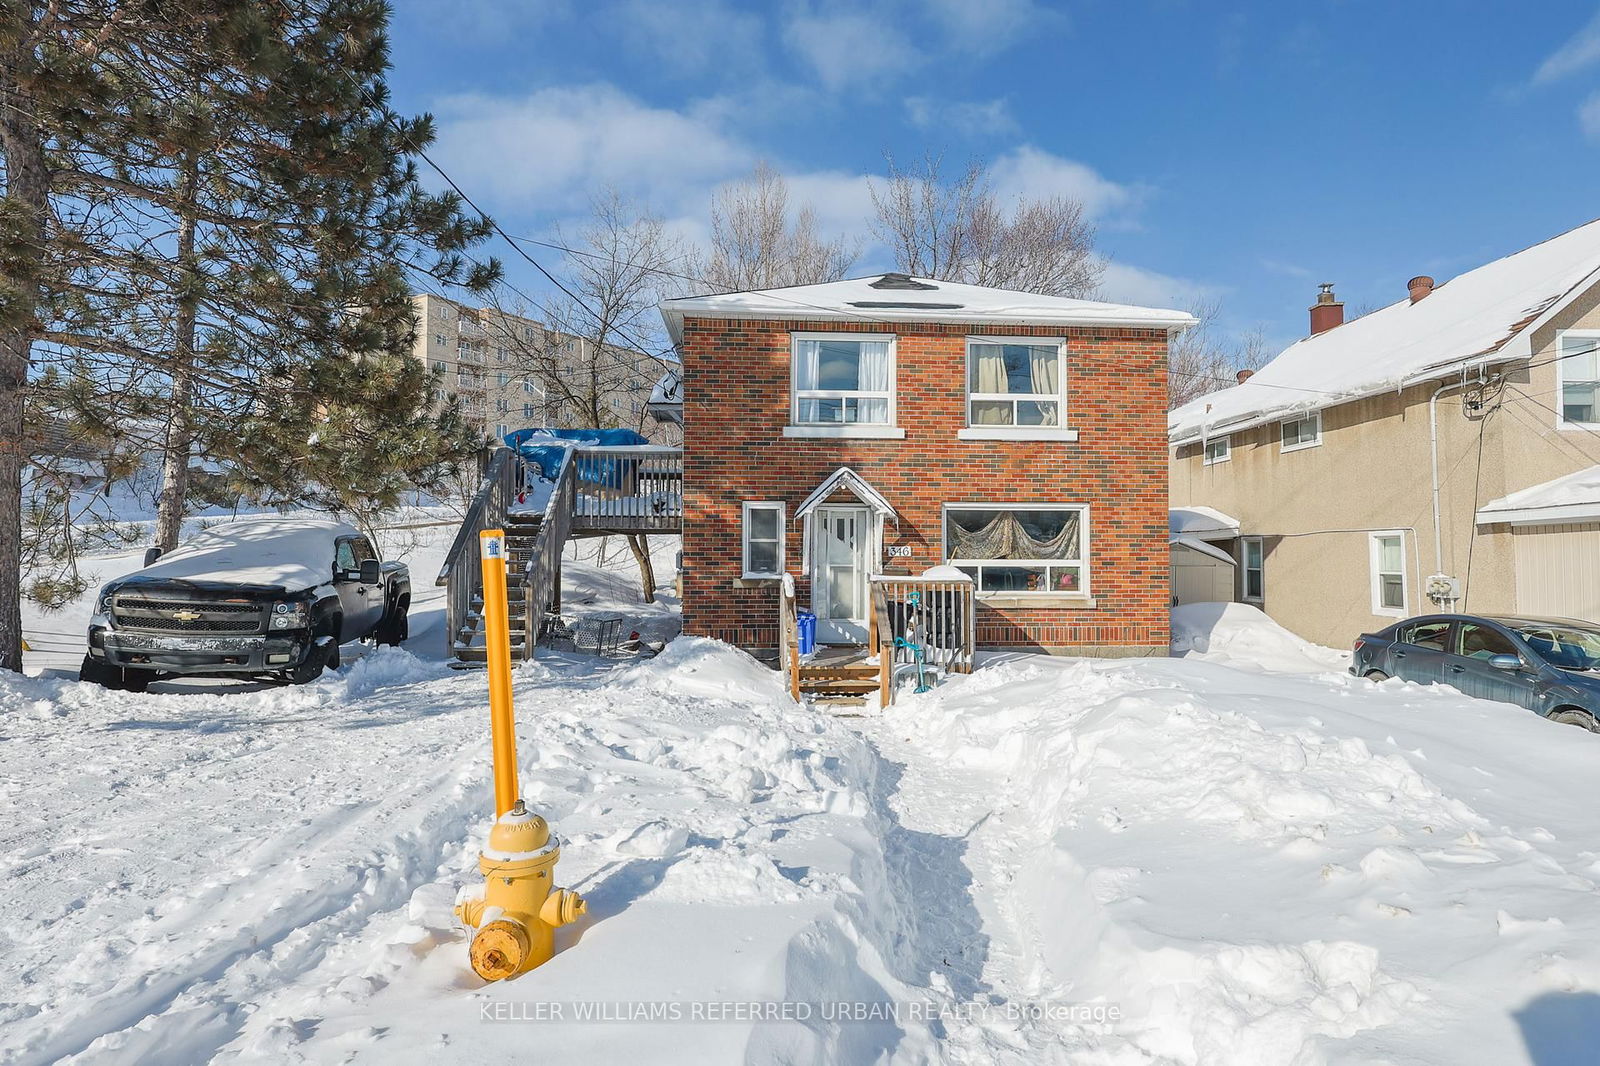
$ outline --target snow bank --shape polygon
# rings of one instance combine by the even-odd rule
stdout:
[[[1350,653],[1306,642],[1281,626],[1256,607],[1240,603],[1194,603],[1174,607],[1171,612],[1171,651],[1176,656],[1191,656],[1245,668],[1287,673],[1314,673],[1348,670]]]

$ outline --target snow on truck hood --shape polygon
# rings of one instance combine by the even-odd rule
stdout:
[[[353,527],[336,521],[287,517],[271,517],[235,521],[208,528],[146,568],[134,572],[130,578],[165,580],[200,580],[280,587],[292,592],[325,584],[332,578],[332,543],[337,536],[358,535]]]

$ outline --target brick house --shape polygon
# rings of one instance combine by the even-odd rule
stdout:
[[[886,274],[828,284],[668,300],[660,309],[682,360],[684,423],[683,621],[685,631],[761,651],[778,646],[778,585],[792,574],[799,602],[815,610],[822,643],[863,643],[868,575],[914,575],[945,563],[976,579],[976,644],[1088,655],[1166,654],[1169,604],[1166,415],[1168,337],[1193,322],[1187,313],[1035,295]]]

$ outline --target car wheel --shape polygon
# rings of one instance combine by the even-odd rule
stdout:
[[[375,632],[376,642],[381,645],[399,646],[409,637],[407,604],[403,602],[396,607],[393,615],[387,616],[381,621]]]
[[[332,645],[333,653],[329,652],[330,645],[314,644],[303,661],[298,665],[285,672],[285,676],[289,683],[298,685],[311,683],[319,678],[330,663],[330,657],[337,654],[337,645]]]
[[[1592,713],[1583,710],[1574,708],[1563,708],[1553,712],[1548,716],[1549,720],[1559,723],[1578,726],[1594,733],[1600,733],[1600,723]]]
[[[123,668],[113,666],[96,659],[92,656],[86,655],[80,668],[79,681],[90,683],[112,690],[119,690],[123,688]]]
[[[1388,680],[1390,676],[1382,671],[1374,669],[1369,671],[1363,675],[1367,679],[1376,683]]]

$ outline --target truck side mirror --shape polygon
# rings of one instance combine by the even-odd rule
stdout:
[[[368,559],[361,562],[359,570],[360,576],[359,580],[365,584],[376,584],[380,581],[381,575],[380,561],[374,559]]]
[[[163,555],[163,550],[159,547],[151,547],[145,551],[143,561],[143,566],[148,567],[155,563]]]

